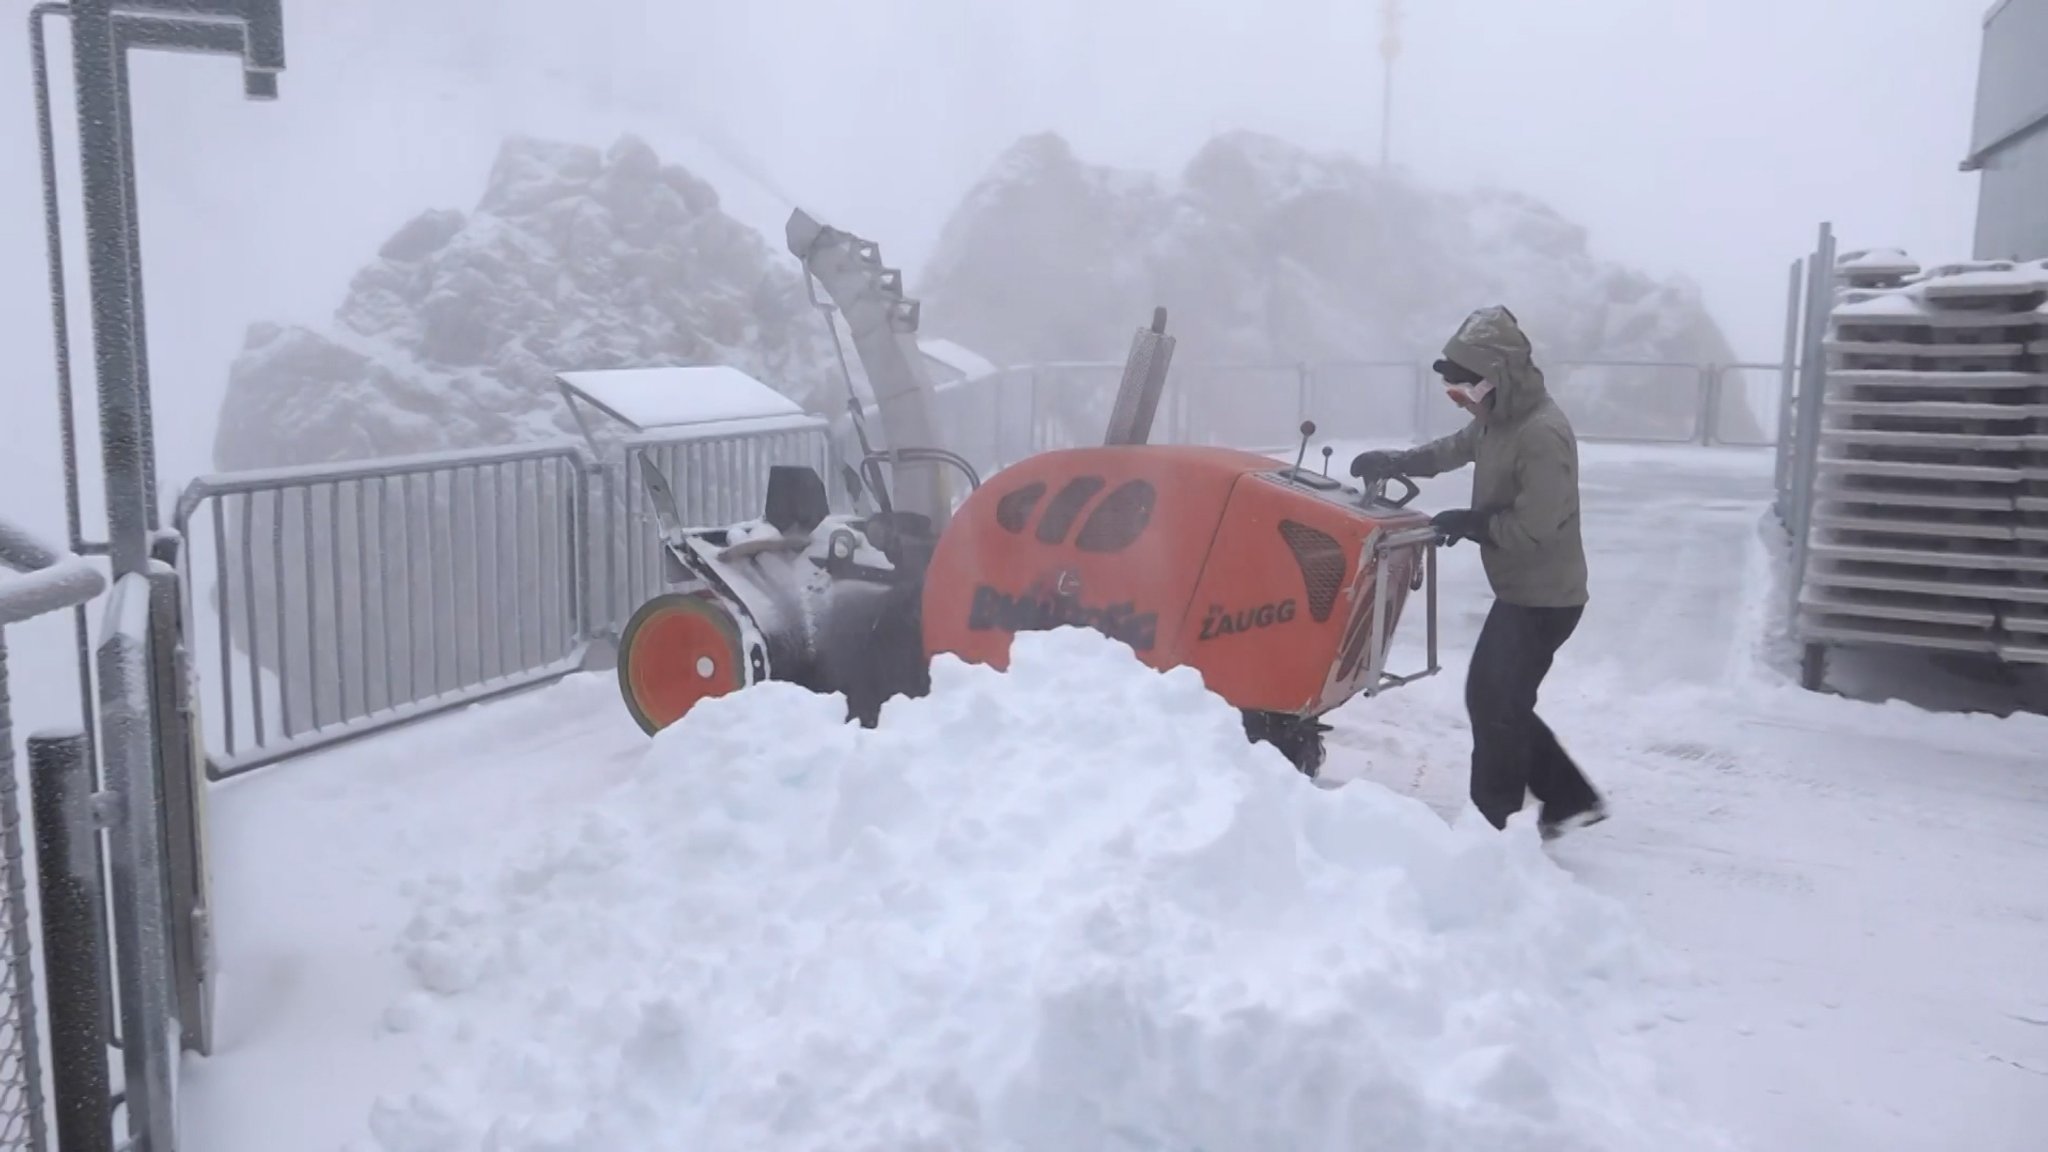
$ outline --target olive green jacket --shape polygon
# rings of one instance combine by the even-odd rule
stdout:
[[[1546,390],[1543,374],[1533,363],[1531,344],[1508,309],[1492,305],[1470,314],[1444,349],[1445,358],[1481,376],[1494,387],[1488,412],[1453,434],[1399,454],[1396,466],[1406,475],[1428,477],[1473,463],[1472,509],[1484,515],[1488,540],[1481,545],[1482,563],[1495,596],[1503,602],[1532,607],[1580,607],[1588,601],[1587,566],[1581,535],[1577,442],[1569,420]]]

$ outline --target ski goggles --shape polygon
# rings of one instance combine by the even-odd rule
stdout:
[[[1470,386],[1480,384],[1484,377],[1448,359],[1437,359],[1431,369],[1449,384]]]

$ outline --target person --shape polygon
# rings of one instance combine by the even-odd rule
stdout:
[[[1369,484],[1396,475],[1425,478],[1474,464],[1471,508],[1442,511],[1432,519],[1445,543],[1475,540],[1494,598],[1471,658],[1464,692],[1473,740],[1469,791],[1474,805],[1493,826],[1501,829],[1532,792],[1540,803],[1538,826],[1545,839],[1606,818],[1606,803],[1535,710],[1539,689],[1560,647],[1574,633],[1588,601],[1588,573],[1581,535],[1576,437],[1566,414],[1548,394],[1529,339],[1506,307],[1490,306],[1470,313],[1432,366],[1473,419],[1457,432],[1407,451],[1365,451],[1352,462],[1350,474]]]

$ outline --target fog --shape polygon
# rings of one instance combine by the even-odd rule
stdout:
[[[1249,127],[1315,147],[1378,156],[1381,78],[1379,5],[1318,0],[1126,0],[1114,5],[1054,0],[1005,7],[954,0],[875,0],[859,5],[773,0],[690,6],[611,0],[286,0],[287,67],[276,103],[247,103],[233,62],[157,54],[136,61],[134,89],[148,322],[164,486],[205,470],[227,368],[251,320],[323,321],[353,274],[397,225],[427,206],[469,207],[502,136],[515,130],[602,145],[633,130],[671,161],[714,163],[753,178],[742,220],[771,224],[794,202],[873,239],[915,280],[949,211],[996,155],[1022,133],[1054,129],[1090,161],[1174,173],[1216,131]],[[1779,353],[1786,268],[1828,218],[1847,246],[1900,245],[1926,260],[1968,256],[1976,180],[1956,171],[1968,137],[1983,0],[1813,0],[1707,5],[1611,0],[1407,0],[1394,102],[1393,162],[1447,189],[1494,183],[1539,196],[1589,228],[1597,255],[1696,281],[1741,356],[1772,361]],[[5,375],[13,433],[0,465],[0,514],[50,533],[61,531],[56,409],[25,22],[16,17],[0,50],[0,252],[0,331],[14,360]],[[51,24],[78,384],[90,399],[90,351],[66,29]],[[99,536],[98,485],[88,485],[88,534]]]

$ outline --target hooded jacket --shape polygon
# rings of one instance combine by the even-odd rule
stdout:
[[[1482,563],[1494,594],[1500,601],[1528,607],[1581,607],[1588,601],[1587,568],[1581,534],[1576,436],[1567,418],[1547,392],[1542,372],[1533,363],[1531,343],[1507,308],[1492,306],[1471,313],[1445,347],[1444,358],[1482,377],[1494,386],[1489,410],[1455,433],[1397,455],[1396,465],[1405,475],[1429,477],[1474,463],[1471,509],[1483,515],[1487,539],[1481,542]]]

